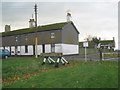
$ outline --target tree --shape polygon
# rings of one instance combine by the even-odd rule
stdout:
[[[93,36],[92,35],[88,35],[84,40],[88,41],[92,41]]]
[[[89,43],[89,47],[97,47],[100,42],[100,37],[99,40],[96,36],[88,35],[84,40],[88,41]]]
[[[94,37],[93,36],[92,40],[97,46],[100,42],[100,39],[96,38],[98,37]]]

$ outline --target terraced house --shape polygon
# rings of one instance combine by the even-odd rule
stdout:
[[[30,27],[28,28],[21,29],[12,31],[6,30],[6,32],[3,32],[2,35],[2,46],[0,48],[4,48],[9,50],[11,53],[11,55],[35,55],[35,42],[36,32],[37,30],[38,46],[38,55],[41,55],[41,53],[62,53],[64,55],[78,54],[79,52],[79,46],[78,37],[79,33],[74,24],[71,20],[70,22],[64,22],[58,23],[47,25],[35,27],[32,27],[32,25],[30,22]]]

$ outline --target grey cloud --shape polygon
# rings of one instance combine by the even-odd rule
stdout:
[[[72,19],[75,24],[77,28],[80,32],[80,40],[81,40],[89,34],[98,35],[102,37],[106,37],[101,33],[106,33],[111,35],[107,35],[106,34],[107,38],[108,39],[117,34],[117,21],[118,17],[117,12],[117,3],[115,2],[94,2],[80,2],[75,3],[71,2],[72,3],[66,2],[57,3],[41,2],[37,2],[38,6],[38,24],[40,25],[52,23],[57,22],[66,21],[66,12],[69,8],[71,11],[72,15]],[[34,2],[28,2],[16,3],[12,2],[14,3],[3,3],[3,30],[5,24],[11,24],[14,30],[15,29],[16,29],[24,27],[28,27],[28,21],[31,17],[31,13],[32,15],[34,12]],[[115,33],[113,34],[110,33]]]

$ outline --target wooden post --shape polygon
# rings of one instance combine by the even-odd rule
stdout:
[[[36,54],[35,52],[35,57],[38,58],[38,44],[37,31],[37,5],[35,3],[35,9],[34,7],[35,11],[35,48]]]
[[[87,50],[85,46],[85,62],[87,62]]]
[[[100,55],[100,60],[102,60],[102,51],[100,47],[99,51]]]
[[[38,46],[37,48],[38,40],[36,36],[35,40],[36,46],[35,44],[36,48],[35,47],[36,52],[35,57],[38,58]]]

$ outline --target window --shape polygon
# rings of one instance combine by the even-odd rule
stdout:
[[[25,53],[28,53],[28,47],[29,46],[25,45]]]
[[[42,52],[45,53],[45,44],[42,44]]]
[[[55,44],[51,44],[51,53],[55,53]]]
[[[51,39],[55,38],[55,33],[51,33]]]

